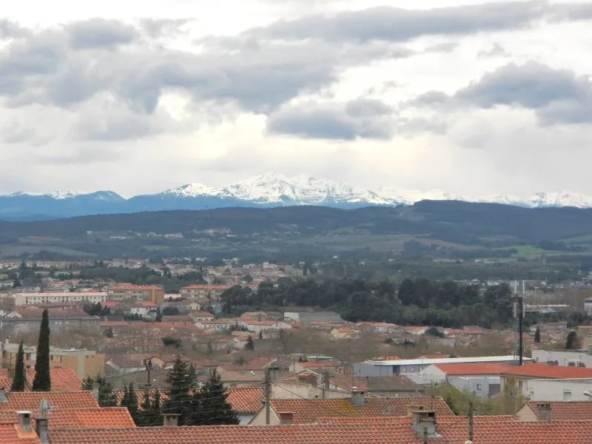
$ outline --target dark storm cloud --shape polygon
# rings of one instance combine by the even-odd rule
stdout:
[[[315,139],[352,140],[360,138],[373,139],[388,139],[393,134],[394,122],[392,116],[392,109],[379,100],[357,99],[345,103],[333,104],[304,103],[299,105],[285,107],[270,116],[267,123],[269,133],[282,134]]]

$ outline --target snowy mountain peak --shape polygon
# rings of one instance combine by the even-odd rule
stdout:
[[[64,200],[82,197],[87,197],[95,200],[110,201],[119,201],[124,199],[116,193],[112,191],[96,191],[96,192],[77,190],[71,190],[67,189],[47,193],[29,192],[16,192],[8,195],[8,197],[19,197],[23,196],[38,197],[44,197],[56,200]]]
[[[180,197],[188,198],[202,196],[209,196],[216,195],[217,193],[216,189],[207,186],[200,183],[192,183],[164,191],[159,195],[170,195]]]

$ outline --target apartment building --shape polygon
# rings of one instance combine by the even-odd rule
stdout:
[[[80,349],[65,349],[50,347],[50,368],[67,368],[73,370],[82,380],[88,376],[93,377],[104,374],[105,364],[105,355],[92,350]],[[2,358],[2,365],[7,366],[15,363],[19,347],[19,343],[10,343],[8,339],[4,342],[0,343],[0,354]],[[37,357],[37,346],[24,346],[25,364],[27,368],[34,368]]]
[[[180,289],[180,293],[182,297],[189,299],[208,298],[215,299],[219,299],[222,293],[226,290],[230,288],[230,286],[224,285],[190,285]]]
[[[100,318],[95,316],[90,316],[81,309],[61,308],[49,308],[49,326],[52,331],[65,329],[65,330],[82,328],[98,330],[100,327]],[[11,333],[18,332],[34,331],[39,329],[41,322],[43,310],[36,306],[24,306],[17,308],[4,316],[0,317],[0,327]]]
[[[117,285],[119,286],[114,286],[108,289],[108,299],[111,301],[124,301],[128,300],[141,301],[148,301],[154,304],[159,305],[164,302],[165,291],[162,287],[156,286]]]
[[[14,299],[14,305],[16,306],[55,303],[73,302],[94,303],[105,303],[108,299],[108,294],[105,292],[49,292],[47,293],[15,293],[9,296]]]

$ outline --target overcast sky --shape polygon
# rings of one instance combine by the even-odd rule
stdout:
[[[369,188],[384,186],[441,190],[466,195],[509,194],[524,196],[537,192],[566,190],[591,194],[592,136],[592,2],[405,0],[163,0],[137,1],[21,0],[1,5],[0,38],[0,193],[65,189],[113,190],[126,196],[159,191],[190,182],[219,186],[270,171],[291,175],[304,173]]]

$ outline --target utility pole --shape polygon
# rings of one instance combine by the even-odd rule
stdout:
[[[516,294],[513,299],[514,305],[514,315],[516,319],[517,330],[518,336],[517,353],[518,357],[518,365],[521,366],[523,365],[523,332],[524,310],[523,297]]]
[[[265,369],[264,391],[265,401],[265,417],[266,425],[270,425],[270,414],[271,408],[270,404],[271,392],[271,370],[269,367]]]
[[[474,419],[474,415],[473,402],[469,401],[468,423],[469,428],[468,433],[468,441],[472,443],[473,442],[474,430],[474,425],[473,423]]]
[[[330,388],[330,378],[329,373],[326,369],[323,373],[323,399],[326,399],[326,393]]]

